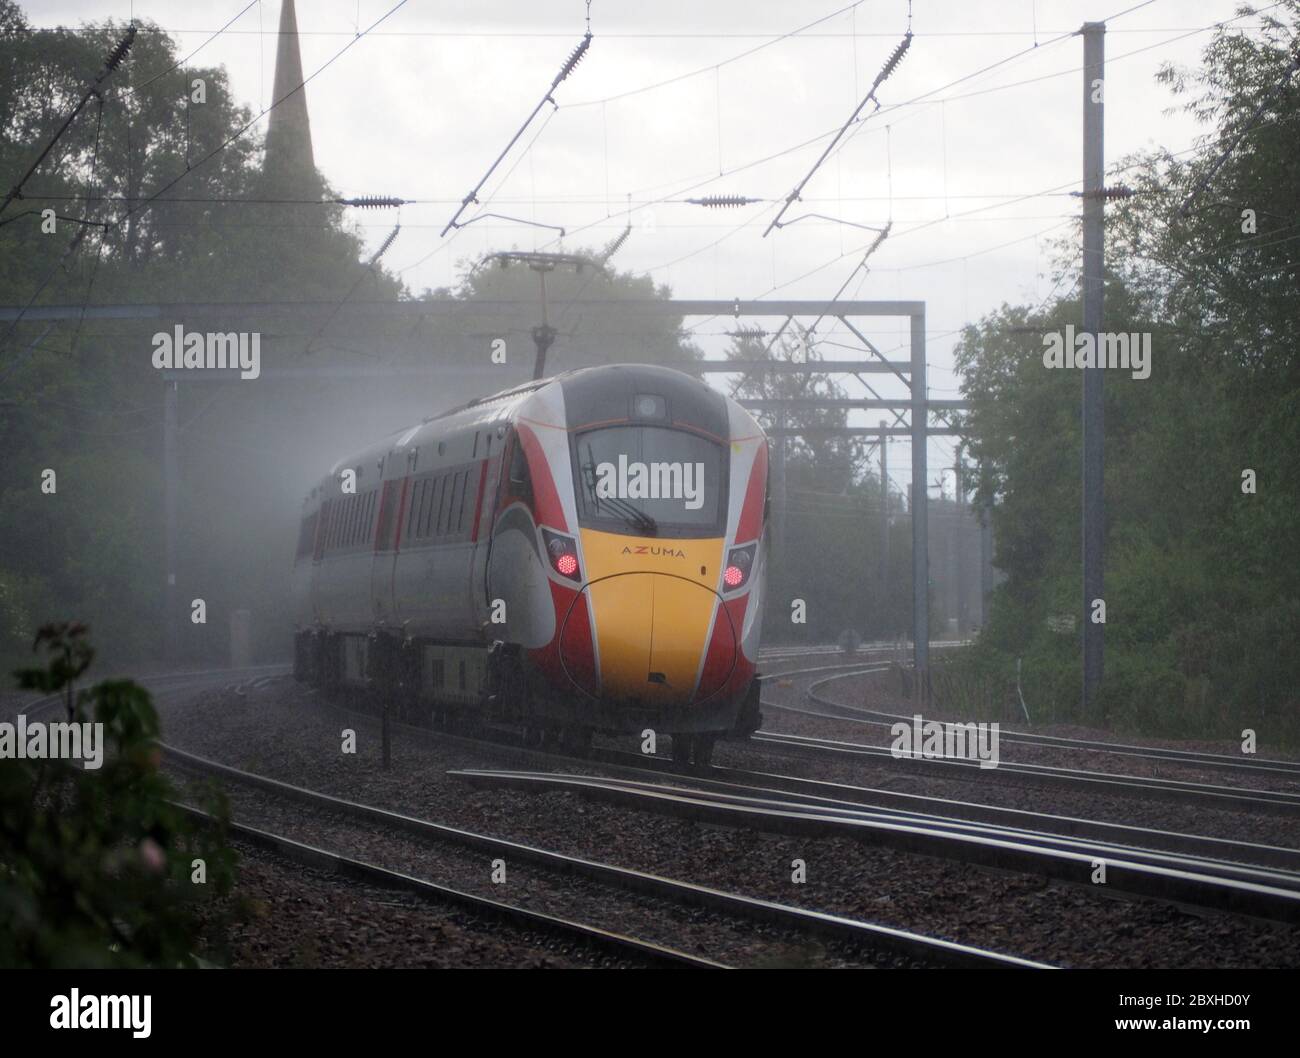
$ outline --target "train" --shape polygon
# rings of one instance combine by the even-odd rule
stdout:
[[[293,570],[294,675],[318,687],[372,690],[407,720],[438,725],[472,722],[519,727],[527,742],[586,750],[596,732],[669,738],[674,761],[707,765],[719,738],[747,736],[761,724],[757,672],[768,555],[768,440],[760,425],[739,403],[688,374],[653,364],[608,364],[570,371],[479,398],[399,432],[335,464],[305,497]]]

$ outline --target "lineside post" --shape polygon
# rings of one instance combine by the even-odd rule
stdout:
[[[927,385],[925,350],[925,307],[920,307],[910,315],[911,335],[910,407],[912,498],[911,508],[912,536],[914,704],[918,708],[929,702],[928,530]]]
[[[170,665],[178,662],[179,646],[179,622],[181,617],[177,604],[178,521],[177,514],[179,479],[178,456],[178,383],[173,380],[164,381],[163,454],[164,501],[164,554],[165,570],[163,624],[163,642],[165,659]]]
[[[1094,608],[1104,596],[1104,441],[1103,368],[1099,357],[1096,366],[1082,370],[1082,562],[1083,578],[1082,667],[1082,714],[1096,721],[1102,721],[1100,694],[1104,671],[1104,624],[1095,619]],[[1082,330],[1093,335],[1096,350],[1102,349],[1100,336],[1103,326],[1104,271],[1104,23],[1092,22],[1083,24],[1084,52],[1084,141]]]

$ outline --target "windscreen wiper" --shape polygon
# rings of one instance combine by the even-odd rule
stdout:
[[[594,510],[599,512],[602,502],[608,504],[624,521],[648,535],[657,535],[658,523],[654,518],[627,501],[617,497],[605,497],[603,501],[596,492],[595,475],[595,461],[589,444],[587,450],[588,461],[583,467],[586,488],[592,502]]]
[[[608,497],[604,500],[617,512],[622,516],[625,521],[648,535],[657,535],[658,529],[658,523],[653,517],[626,501],[616,497]]]

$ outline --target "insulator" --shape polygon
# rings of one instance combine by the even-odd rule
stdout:
[[[581,60],[589,47],[592,39],[592,34],[587,32],[580,43],[566,61],[554,80],[551,87],[553,89],[567,77]]]
[[[888,236],[892,226],[892,222],[889,222],[884,229],[879,232],[864,256],[864,261],[873,254]]]
[[[136,34],[136,27],[132,24],[123,38],[115,47],[105,61],[105,67],[107,71],[115,71],[130,50]]]
[[[890,76],[909,48],[913,34],[908,30],[903,39],[888,59],[877,78],[876,82],[877,86]]]
[[[762,200],[741,195],[718,195],[709,195],[698,198],[686,199],[688,203],[702,206],[708,208],[733,208],[755,203]]]
[[[400,223],[392,230],[370,260],[369,267],[373,267],[376,263],[391,246],[400,231]]]
[[[1069,192],[1072,197],[1097,200],[1116,200],[1134,197],[1138,193],[1125,185],[1118,185],[1111,187],[1107,187],[1097,190]]]
[[[339,204],[359,208],[394,208],[405,204],[406,200],[393,196],[375,196],[362,196],[346,199],[342,198],[334,200]]]
[[[622,246],[626,242],[631,232],[631,226],[629,225],[615,238],[601,256],[602,260],[607,260],[613,256]]]

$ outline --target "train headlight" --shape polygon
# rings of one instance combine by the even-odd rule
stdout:
[[[543,529],[542,534],[549,561],[556,572],[565,577],[576,582],[581,581],[577,552],[576,541],[570,537]]]
[[[726,590],[731,591],[744,587],[748,583],[752,570],[756,549],[756,544],[750,544],[743,547],[731,549],[728,555],[727,562],[723,574],[723,582]]]

